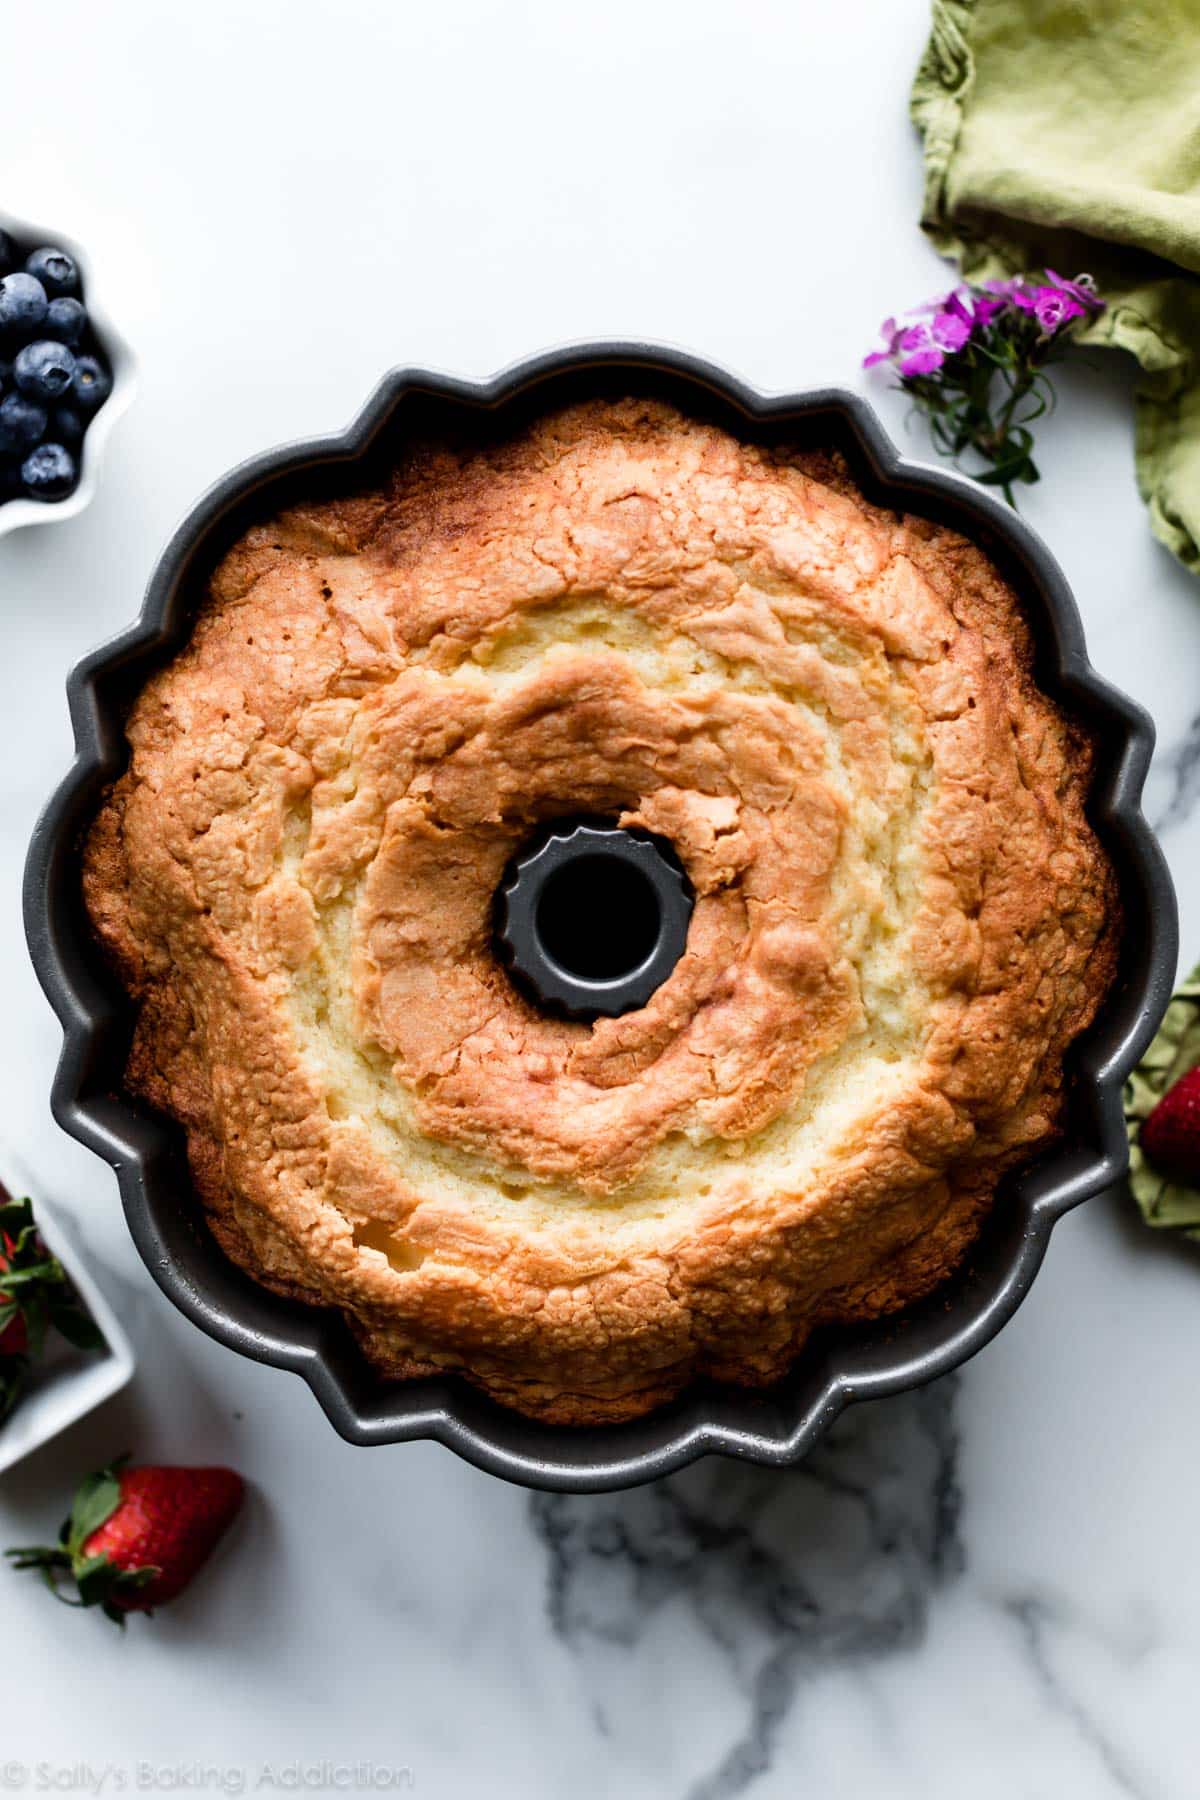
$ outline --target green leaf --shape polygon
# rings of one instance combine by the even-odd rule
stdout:
[[[135,1595],[162,1575],[159,1566],[148,1565],[135,1569],[122,1569],[104,1553],[76,1564],[74,1571],[80,1602],[85,1607],[99,1605],[109,1617],[117,1617],[124,1623],[124,1610],[115,1603],[120,1595]]]
[[[42,1354],[47,1325],[47,1309],[44,1297],[40,1292],[34,1292],[23,1303],[23,1313],[26,1329],[28,1353],[31,1360],[36,1362]]]
[[[124,1590],[139,1590],[150,1585],[162,1575],[162,1566],[148,1564],[136,1568],[120,1570],[117,1585]]]
[[[0,1358],[0,1424],[10,1415],[19,1400],[28,1380],[29,1366],[28,1358],[23,1355],[7,1355]]]
[[[1021,426],[1028,426],[1043,417],[1049,410],[1045,397],[1031,389],[1028,394],[1023,397],[1027,404],[1021,416]]]
[[[107,1521],[120,1502],[120,1488],[114,1464],[86,1477],[80,1485],[75,1496],[70,1517],[67,1543],[74,1558],[78,1558],[83,1544],[91,1534]]]
[[[975,478],[984,485],[1006,486],[1015,481],[1026,481],[1031,478],[1025,472],[1029,465],[1027,456],[1022,452],[987,471],[979,473]]]
[[[0,1204],[0,1232],[5,1232],[12,1238],[33,1225],[33,1213],[31,1199],[25,1197]]]
[[[15,1568],[22,1569],[33,1567],[60,1567],[66,1570],[70,1565],[70,1559],[65,1552],[54,1546],[9,1547],[4,1552],[5,1557],[11,1559]]]
[[[102,1350],[106,1348],[106,1341],[100,1329],[87,1311],[73,1299],[65,1302],[48,1302],[48,1313],[50,1322],[59,1333],[76,1348],[83,1350]]]
[[[107,1555],[102,1553],[75,1563],[73,1570],[80,1601],[83,1606],[101,1605],[110,1600],[116,1587],[120,1571]]]
[[[12,1266],[0,1272],[0,1285],[6,1293],[12,1294],[29,1287],[47,1283],[65,1283],[65,1275],[61,1265],[54,1259],[46,1259],[39,1262],[18,1267]]]

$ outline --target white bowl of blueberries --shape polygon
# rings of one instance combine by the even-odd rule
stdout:
[[[133,396],[132,354],[95,306],[78,250],[65,238],[0,216],[0,536],[22,525],[76,515],[94,493],[102,446],[112,425]]]

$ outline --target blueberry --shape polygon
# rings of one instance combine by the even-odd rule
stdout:
[[[72,297],[57,297],[50,300],[46,313],[45,328],[48,336],[65,345],[73,347],[79,343],[87,322],[86,310],[80,301]]]
[[[76,358],[72,385],[75,401],[86,413],[96,410],[110,394],[112,384],[110,375],[95,357],[84,355]],[[0,291],[4,287],[0,282]]]
[[[11,362],[0,359],[0,394],[13,386],[13,368]]]
[[[0,275],[7,274],[17,267],[20,260],[20,254],[14,239],[8,232],[0,229]]]
[[[36,250],[27,258],[25,266],[27,272],[40,281],[49,296],[69,295],[78,292],[79,274],[75,260],[63,250],[53,247],[43,247]]]
[[[64,345],[47,340],[40,340],[25,346],[18,352],[13,367],[17,388],[39,401],[53,400],[68,389],[75,371],[75,356]]]
[[[76,485],[77,471],[75,460],[61,444],[45,443],[40,445],[29,454],[21,466],[21,476],[26,491],[33,499],[56,500],[68,494]]]
[[[11,392],[0,401],[0,454],[27,450],[38,442],[45,432],[48,421],[47,409],[20,392]]]
[[[18,336],[31,337],[43,323],[47,310],[47,296],[41,282],[28,273],[17,272],[0,279],[0,329]]]
[[[70,403],[54,408],[51,414],[48,430],[48,435],[51,440],[72,449],[78,447],[82,440],[85,428],[85,421],[78,408]]]

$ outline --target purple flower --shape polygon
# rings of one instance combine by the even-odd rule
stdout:
[[[949,347],[939,343],[934,326],[924,322],[920,322],[900,332],[897,342],[900,374],[905,377],[931,374],[942,366]]]
[[[950,313],[967,325],[971,335],[978,328],[984,327],[1008,304],[1010,281],[988,281],[982,289],[965,284],[918,310],[930,314]]]
[[[947,356],[962,350],[971,338],[974,328],[974,317],[956,290],[938,302],[931,321],[920,320],[900,333],[898,343],[900,373],[905,376],[922,375],[933,372],[941,366]]]
[[[1073,321],[1103,309],[1088,275],[1072,281],[1046,269],[1044,281],[1036,282],[1024,276],[988,280],[980,286],[964,283],[909,313],[910,324],[889,317],[882,326],[883,347],[865,356],[863,366],[867,368],[890,362],[903,377],[928,376],[941,369],[947,358],[965,349],[976,335],[986,330],[1010,308],[1033,318],[1043,338],[1052,337]]]
[[[970,338],[974,324],[973,316],[956,290],[919,311],[934,314],[931,320],[920,319],[914,324],[899,325],[894,317],[887,319],[881,328],[885,346],[865,356],[863,366],[868,368],[883,362],[894,362],[904,376],[928,374],[939,368],[947,356],[963,348]]]
[[[949,352],[957,351],[964,346],[972,334],[973,320],[962,305],[959,303],[935,314],[931,328],[933,337],[940,346]]]
[[[1034,311],[1037,290],[1020,278],[1015,278],[1006,285],[1008,302],[1019,310],[1028,313]]]
[[[963,347],[972,333],[976,320],[971,303],[971,289],[956,288],[919,308],[913,309],[912,317],[932,316],[935,336],[947,350],[956,350]]]
[[[1052,336],[1074,320],[1102,310],[1103,306],[1085,276],[1074,281],[1058,276],[1054,271],[1046,269],[1047,282],[1031,285],[1022,281],[1012,283],[1012,301],[1022,310],[1033,315],[1044,336]]]
[[[886,341],[883,349],[871,352],[863,359],[863,367],[868,368],[892,359],[896,353],[901,332],[894,317],[884,320],[881,332]]]
[[[927,415],[936,448],[958,461],[968,450],[985,465],[981,479],[998,484],[1012,505],[1020,485],[1039,479],[1032,453],[1032,426],[1050,402],[1047,366],[1062,359],[1070,327],[1104,309],[1088,274],[1069,280],[1049,270],[961,285],[908,313],[902,323],[891,317],[882,326],[883,346],[864,358],[866,368],[885,363],[896,372],[917,409]]]
[[[974,323],[981,327],[986,327],[994,317],[1003,312],[1009,303],[1009,283],[997,282],[988,282],[987,287],[991,294],[978,290],[972,295],[972,314]]]
[[[1033,291],[1031,309],[1044,336],[1053,336],[1056,332],[1076,318],[1086,316],[1086,309],[1070,294],[1055,286],[1043,285]]]
[[[1059,289],[1072,296],[1084,310],[1097,312],[1104,310],[1105,304],[1097,295],[1092,277],[1082,274],[1074,280],[1062,277],[1048,267],[1045,272],[1051,283]]]
[[[963,288],[957,287],[948,292],[910,310],[910,317],[931,316],[946,312],[956,313],[969,323],[970,313],[963,300]]]

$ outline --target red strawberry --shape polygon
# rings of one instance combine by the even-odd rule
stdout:
[[[31,1363],[40,1356],[47,1330],[52,1327],[79,1349],[103,1348],[103,1337],[81,1303],[60,1262],[50,1252],[39,1234],[29,1198],[15,1200],[0,1186],[0,1420],[16,1404]]]
[[[191,1580],[239,1511],[245,1490],[241,1476],[222,1467],[125,1466],[122,1459],[89,1477],[80,1485],[58,1545],[6,1551],[16,1568],[37,1568],[54,1590],[64,1575],[75,1580],[79,1605],[100,1605],[108,1617],[121,1624],[129,1611],[147,1611],[174,1598]]]
[[[1141,1126],[1139,1144],[1146,1157],[1165,1175],[1185,1185],[1200,1188],[1200,1066],[1196,1066],[1178,1079],[1166,1092]]]

